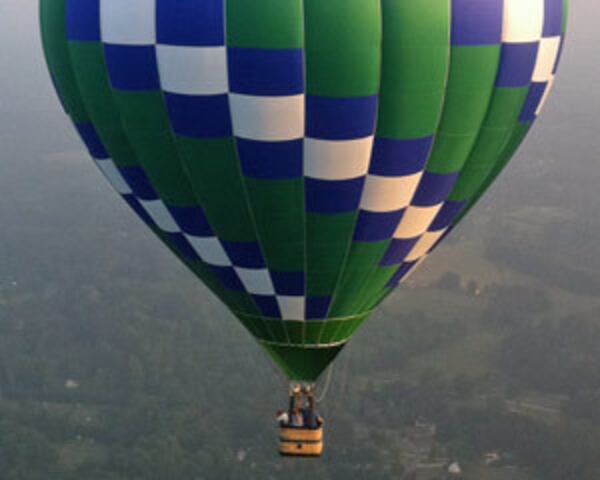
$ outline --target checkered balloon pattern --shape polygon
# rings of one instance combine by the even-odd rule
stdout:
[[[138,216],[229,308],[287,374],[295,380],[315,380],[379,303],[435,249],[502,171],[537,118],[553,84],[565,34],[568,0],[40,0],[42,33],[49,70],[64,107],[103,174]]]

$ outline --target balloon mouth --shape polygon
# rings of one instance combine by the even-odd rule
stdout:
[[[320,376],[330,363],[334,360],[344,347],[346,343],[329,347],[320,348],[312,347],[292,346],[274,345],[261,342],[261,345],[278,366],[282,369],[289,379],[295,382],[316,382]]]
[[[360,327],[372,312],[368,311],[355,316],[334,318],[323,321],[313,321],[307,322],[293,321],[270,320],[263,317],[236,312],[236,316],[290,380],[301,383],[310,382],[314,383],[328,366],[337,356],[353,335]]]

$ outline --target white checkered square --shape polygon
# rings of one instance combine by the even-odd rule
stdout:
[[[162,89],[171,93],[190,95],[207,95],[226,94],[228,89],[227,55],[225,46],[213,47],[201,47],[157,45],[157,57]]]
[[[133,193],[131,189],[112,160],[110,159],[103,159],[101,160],[95,159],[96,164],[110,184],[119,194],[124,195],[128,195]]]
[[[504,16],[502,42],[507,43],[526,43],[539,41],[542,37],[544,20],[545,3],[544,0],[504,0]]]
[[[443,204],[430,207],[425,207],[411,206],[407,208],[394,234],[394,238],[399,239],[411,239],[423,235],[428,229],[441,209]]]
[[[198,237],[189,235],[185,235],[186,238],[200,258],[206,263],[213,266],[228,267],[232,266],[232,263],[221,243],[217,237]]]
[[[553,71],[560,51],[561,37],[550,37],[548,38],[543,38],[540,43],[538,53],[535,69],[533,75],[533,82],[547,82],[553,78]]]
[[[156,0],[100,0],[101,34],[103,43],[127,45],[152,45],[156,43]]]
[[[360,204],[361,209],[372,212],[390,212],[399,210],[408,207],[415,193],[423,174],[420,172],[415,174],[399,177],[389,177],[373,175],[368,175],[366,181]]]
[[[273,285],[268,269],[251,269],[239,267],[234,267],[236,272],[238,275],[247,292],[254,295],[275,295],[275,291]]]
[[[284,320],[305,320],[305,297],[301,296],[277,296],[277,300],[281,315]]]
[[[405,260],[405,262],[411,262],[416,261],[427,255],[440,238],[444,235],[447,229],[437,231],[433,232],[426,232],[418,241],[408,255]]]
[[[172,215],[161,200],[157,199],[158,200],[140,200],[140,203],[146,212],[162,231],[169,233],[179,233],[180,229]]]
[[[234,132],[235,136],[245,139],[261,141],[284,141],[301,139],[304,135],[305,125],[305,95],[283,96],[256,96],[230,93],[229,98]]]
[[[366,175],[368,171],[373,143],[373,136],[360,139],[339,141],[306,138],[304,142],[304,175],[311,178],[325,180],[348,180]]]

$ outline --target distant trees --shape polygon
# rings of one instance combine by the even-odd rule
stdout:
[[[565,406],[564,410],[566,414],[575,418],[598,425],[600,426],[600,390],[588,390],[575,393],[572,396]]]
[[[544,321],[534,324],[525,325],[511,333],[503,343],[500,354],[500,366],[508,377],[521,384],[547,392],[576,394],[578,392],[600,389],[600,325],[580,319],[568,318],[557,322]]]
[[[452,291],[456,291],[462,289],[461,282],[461,277],[457,273],[453,272],[445,272],[440,278],[434,285],[438,288],[440,288]]]
[[[486,244],[486,256],[494,263],[540,279],[546,285],[552,285],[576,293],[584,295],[595,295],[600,289],[600,277],[597,266],[597,256],[589,254],[590,249],[598,249],[597,243],[575,247],[582,238],[591,237],[588,233],[582,233],[580,237],[563,243],[562,248],[540,248],[540,240],[547,246],[547,240],[557,240],[557,233],[568,231],[569,227],[563,224],[555,226],[544,236],[520,239],[503,234],[489,235]],[[575,265],[573,259],[583,258],[579,265]],[[553,253],[562,250],[563,255],[558,256]]]
[[[487,307],[483,319],[490,324],[500,328],[509,329],[520,328],[537,316],[542,315],[549,310],[551,303],[545,291],[540,288],[522,285],[497,285],[490,285],[487,289]]]
[[[456,458],[467,460],[491,450],[514,453],[516,464],[533,467],[542,474],[544,479],[557,480],[588,478],[600,468],[600,435],[598,431],[588,426],[579,426],[566,423],[553,426],[539,424],[525,417],[501,411],[477,408],[459,408],[440,422],[439,427],[441,441],[445,440]]]
[[[36,430],[4,418],[0,423],[0,471],[3,480],[47,480],[49,472],[56,471],[58,456],[52,445],[44,435]]]
[[[363,372],[389,370],[394,371],[414,357],[433,350],[441,346],[459,340],[464,334],[464,326],[457,320],[452,317],[448,318],[436,318],[427,314],[421,310],[412,309],[377,320],[379,325],[366,329],[360,334],[365,345],[376,345],[378,348],[357,348],[353,353],[359,360],[356,366],[361,368]]]

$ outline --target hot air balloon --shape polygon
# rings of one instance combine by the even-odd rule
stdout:
[[[222,300],[291,380],[310,384],[316,380],[382,300],[427,257],[488,188],[513,155],[538,116],[554,81],[565,33],[568,0],[40,0],[43,43],[49,69],[62,103],[95,161],[113,187],[157,236]]]

